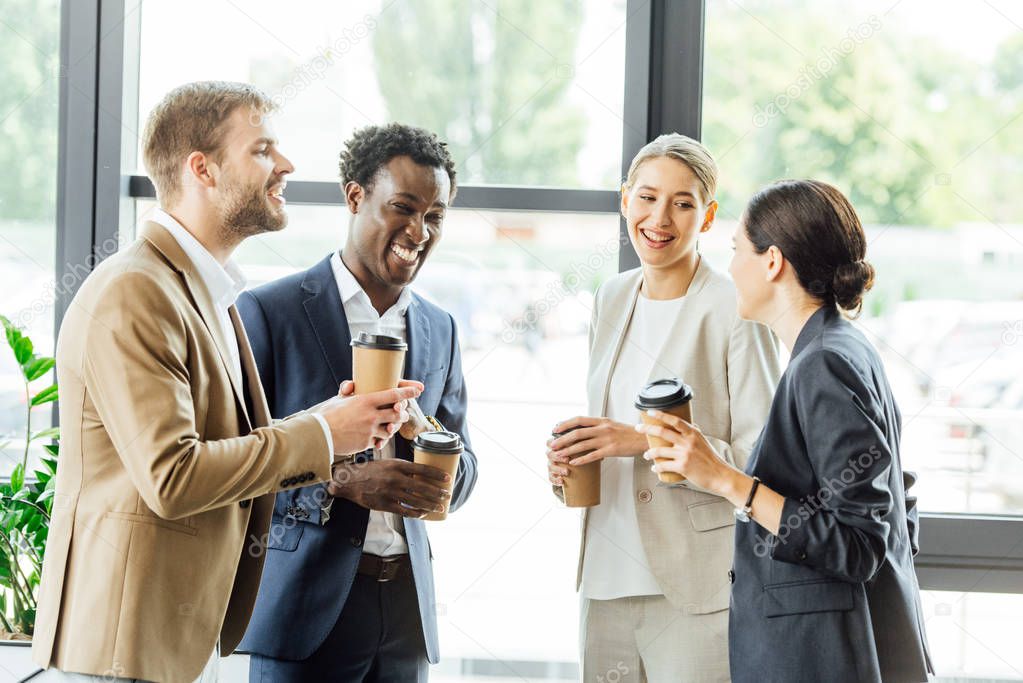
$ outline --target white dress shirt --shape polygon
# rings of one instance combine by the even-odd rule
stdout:
[[[388,335],[407,341],[405,316],[412,299],[411,291],[407,286],[403,289],[397,301],[382,315],[378,314],[359,282],[343,263],[338,251],[331,256],[331,264],[348,324],[351,337],[355,339],[361,332]],[[363,548],[364,552],[375,555],[384,556],[407,554],[408,549],[403,530],[403,518],[399,515],[371,510]],[[380,449],[374,449],[374,460],[395,458],[394,442],[392,438]]]
[[[585,599],[608,600],[632,596],[661,595],[662,590],[651,571],[640,533],[634,495],[634,457],[611,457],[602,460],[601,479],[601,504],[590,508],[586,533],[580,592]],[[640,422],[639,411],[634,405],[635,398],[645,384],[673,326],[665,322],[677,319],[685,297],[669,300],[652,300],[640,295],[617,362],[611,375],[607,409],[608,419],[630,425]]]
[[[184,227],[172,216],[160,208],[156,208],[149,218],[167,229],[177,242],[194,266],[201,282],[204,284],[213,302],[217,317],[217,323],[227,343],[227,349],[230,356],[230,369],[238,386],[242,386],[243,375],[241,365],[237,336],[228,309],[234,305],[239,294],[245,289],[246,280],[240,269],[234,261],[230,259],[223,265]],[[313,414],[322,427],[328,448],[328,457],[333,460],[333,438],[325,418],[318,414]]]

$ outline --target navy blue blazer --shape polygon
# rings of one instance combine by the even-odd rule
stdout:
[[[905,493],[913,478],[902,473],[899,449],[901,419],[880,359],[866,338],[834,308],[825,306],[811,317],[797,338],[789,365],[781,379],[764,428],[745,469],[786,498],[779,534],[775,537],[754,522],[736,524],[729,639],[731,675],[734,683],[849,683],[926,681],[931,669],[913,560],[917,537],[915,500]]]
[[[320,524],[321,504],[326,498],[325,483],[277,494],[260,589],[248,629],[238,649],[280,659],[297,660],[307,659],[324,641],[336,623],[352,586],[368,524],[369,510],[343,498],[334,500],[327,524]],[[335,396],[341,382],[352,377],[349,327],[328,256],[310,269],[243,293],[237,302],[254,354],[272,416],[279,419]],[[408,348],[404,378],[424,382],[425,390],[417,400],[425,414],[434,416],[449,430],[461,434],[465,447],[455,479],[450,509],[455,512],[468,498],[476,482],[476,463],[466,426],[466,393],[455,324],[451,315],[414,293],[406,318]],[[439,658],[431,551],[424,521],[406,518],[404,522],[429,662],[436,663]],[[396,456],[412,461],[411,444],[395,434]]]

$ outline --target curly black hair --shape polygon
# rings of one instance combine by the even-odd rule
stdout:
[[[456,193],[456,175],[455,164],[450,155],[446,143],[440,141],[436,135],[424,129],[398,123],[391,123],[383,126],[370,125],[357,130],[346,143],[340,155],[339,167],[342,184],[354,181],[368,190],[372,187],[378,171],[392,159],[398,156],[409,156],[417,163],[425,166],[443,168],[448,174],[451,185],[451,197]]]

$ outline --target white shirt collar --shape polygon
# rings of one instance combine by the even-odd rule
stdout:
[[[234,304],[239,294],[245,289],[246,280],[240,269],[234,261],[229,259],[223,267],[204,246],[185,228],[177,220],[160,208],[155,208],[149,218],[167,229],[176,240],[192,263],[214,302],[225,309]]]
[[[336,251],[331,255],[331,265],[339,290],[343,305],[348,303],[352,299],[360,295],[365,298],[365,303],[370,304],[369,298],[360,284],[341,259],[340,252]],[[394,305],[386,311],[384,315],[395,315],[404,316],[412,302],[412,293],[410,287],[404,287]]]

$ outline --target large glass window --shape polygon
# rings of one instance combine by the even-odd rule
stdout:
[[[925,591],[922,595],[922,605],[933,662],[941,681],[1023,681],[1023,652],[1011,634],[1023,608],[1023,596],[1016,595],[939,591]]]
[[[922,510],[979,513],[1023,513],[1023,379],[1023,288],[1018,277],[1023,260],[1023,196],[1016,185],[1023,167],[1023,9],[1010,2],[984,2],[964,12],[963,5],[916,0],[848,2],[707,2],[704,139],[721,163],[722,232],[732,230],[746,200],[760,187],[776,179],[811,176],[834,183],[852,198],[869,235],[868,257],[880,273],[859,325],[881,350],[903,414],[904,466],[921,474],[917,490]]]
[[[5,3],[0,28],[0,82],[4,91],[0,103],[0,162],[6,176],[0,184],[0,313],[31,337],[40,356],[53,354],[54,305],[57,295],[54,271],[59,79],[60,4],[58,0],[13,0]],[[23,455],[26,408],[26,392],[21,371],[5,341],[0,336],[0,475],[6,476]],[[49,405],[33,411],[33,432],[50,426]],[[45,378],[32,387],[44,388]]]
[[[364,3],[306,2],[300,11],[283,11],[280,2],[231,2],[227,0],[187,0],[143,5],[139,107],[144,116],[170,88],[192,80],[220,79],[248,81],[261,87],[282,105],[276,131],[296,167],[296,179],[336,179],[337,153],[344,138],[358,126],[396,121],[427,127],[449,143],[464,183],[614,189],[620,172],[625,32],[625,1],[533,3],[462,0],[376,0]],[[203,49],[183,49],[182,36]]]

